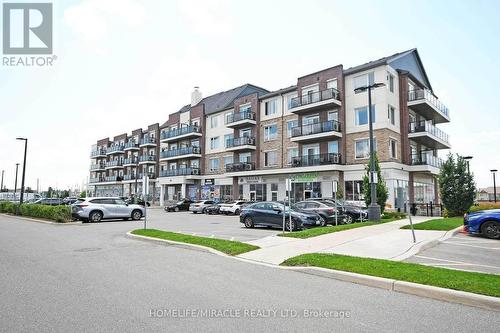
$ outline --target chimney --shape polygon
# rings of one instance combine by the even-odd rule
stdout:
[[[202,99],[202,94],[199,90],[199,87],[195,85],[194,90],[191,94],[191,106],[194,106],[199,103]]]

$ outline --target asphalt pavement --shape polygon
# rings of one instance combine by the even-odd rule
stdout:
[[[373,288],[287,270],[244,262],[193,249],[134,240],[125,237],[125,232],[141,225],[136,222],[110,222],[80,225],[51,225],[0,216],[0,332],[143,332],[164,331],[187,332],[191,331],[208,332],[260,331],[265,332],[330,332],[334,331],[357,332],[469,332],[473,331],[496,332],[500,323],[500,316],[495,312]]]

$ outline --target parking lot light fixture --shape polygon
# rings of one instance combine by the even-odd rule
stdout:
[[[24,152],[23,169],[21,185],[20,201],[20,205],[23,204],[24,194],[25,177],[26,165],[27,146],[28,139],[27,138],[23,138],[19,137],[15,139],[18,140],[24,141],[25,145],[24,150]]]
[[[493,170],[489,170],[492,172],[493,176],[493,183],[494,197],[494,201],[496,204],[497,200],[496,183],[496,177],[495,179],[496,172],[499,170],[495,169],[491,169]]]

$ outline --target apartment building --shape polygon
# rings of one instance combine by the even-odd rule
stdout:
[[[158,175],[156,189],[160,203],[185,197],[222,200],[241,198],[249,200],[282,200],[286,197],[285,179],[293,178],[293,200],[331,196],[334,182],[341,188],[346,200],[362,201],[361,184],[369,158],[368,99],[366,92],[354,93],[356,88],[375,82],[386,85],[372,91],[372,109],[375,147],[389,192],[387,207],[391,209],[405,209],[405,202],[439,202],[436,178],[442,161],[437,157],[438,150],[451,148],[448,137],[437,125],[450,121],[448,110],[435,95],[417,50],[413,49],[355,67],[345,69],[339,65],[299,77],[292,86],[276,91],[271,91],[249,84],[203,98],[197,87],[192,94],[190,103],[168,117],[167,121],[159,127]],[[112,145],[101,140],[107,150]],[[124,140],[121,135],[112,142]]]

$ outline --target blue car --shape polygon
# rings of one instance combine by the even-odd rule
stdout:
[[[500,239],[500,209],[494,209],[492,210],[487,210],[470,213],[464,215],[464,229],[470,234],[480,234],[488,238],[495,239]]]
[[[252,228],[257,225],[262,226],[283,228],[283,211],[284,207],[283,203],[275,202],[259,202],[250,205],[243,208],[240,214],[240,222],[244,224],[246,228]],[[314,213],[301,212],[285,206],[286,229],[290,231],[302,229],[321,225],[323,220],[318,214]],[[291,229],[289,220],[291,214]]]

